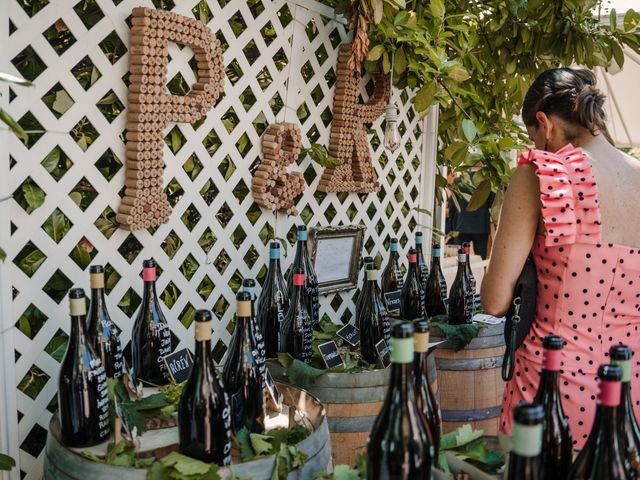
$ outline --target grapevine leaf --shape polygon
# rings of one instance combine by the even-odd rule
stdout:
[[[449,343],[452,349],[457,352],[467,346],[478,334],[483,325],[477,324],[450,325],[447,321],[443,322],[436,321],[437,317],[432,318],[432,329],[437,329],[441,331],[444,337]]]
[[[210,471],[211,465],[206,463],[189,457],[176,452],[173,452],[159,460],[164,467],[171,467],[181,474],[186,476],[193,475],[205,475]]]

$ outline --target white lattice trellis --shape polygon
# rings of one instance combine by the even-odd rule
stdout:
[[[412,208],[432,200],[420,190],[425,173],[423,121],[412,111],[407,93],[393,94],[401,109],[402,147],[392,155],[382,149],[381,119],[369,129],[374,162],[382,187],[380,194],[327,194],[314,191],[323,169],[306,158],[296,168],[304,173],[308,187],[297,202],[300,218],[277,217],[256,207],[250,195],[251,170],[259,159],[261,134],[270,123],[283,120],[300,123],[305,147],[311,142],[328,143],[338,44],[348,40],[344,22],[334,18],[331,9],[311,0],[201,0],[157,0],[6,0],[0,4],[9,9],[0,33],[5,48],[0,54],[0,65],[5,70],[34,80],[34,88],[4,87],[2,101],[32,136],[26,145],[2,131],[10,157],[2,156],[3,175],[0,184],[14,198],[0,206],[0,212],[9,211],[10,223],[2,217],[0,237],[8,259],[0,268],[0,300],[7,395],[0,403],[0,419],[9,421],[1,427],[0,445],[19,453],[21,478],[40,478],[46,429],[55,405],[59,352],[68,328],[65,294],[70,285],[88,286],[88,262],[109,265],[109,308],[126,344],[129,340],[133,314],[141,293],[141,260],[153,256],[162,268],[158,283],[177,347],[192,345],[191,319],[195,308],[213,308],[218,317],[214,325],[215,352],[219,359],[231,334],[226,328],[233,314],[234,291],[242,277],[264,277],[265,243],[271,235],[290,238],[296,222],[311,225],[366,224],[365,251],[385,258],[385,241],[398,235],[404,245],[410,240],[419,215]],[[164,183],[173,207],[171,222],[154,230],[131,233],[115,228],[115,216],[124,179],[124,144],[122,140],[126,117],[129,28],[127,21],[134,6],[156,6],[203,19],[222,41],[227,75],[223,97],[202,122],[168,127]],[[169,84],[174,90],[194,82],[190,49],[170,45]],[[337,321],[347,321],[353,313],[352,291],[322,298],[322,311]],[[362,96],[367,99],[367,84],[363,81]]]

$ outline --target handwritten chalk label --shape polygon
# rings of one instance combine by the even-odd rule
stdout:
[[[387,368],[390,364],[390,350],[387,344],[384,339],[383,339],[378,342],[375,346],[378,356],[378,366],[382,368]]]
[[[190,374],[193,363],[191,352],[186,348],[182,349],[169,355],[164,356],[163,360],[172,379],[179,384],[187,380]]]
[[[282,400],[281,395],[269,370],[267,368],[265,374],[265,379],[267,394],[267,401],[271,409],[280,412],[282,409]]]
[[[401,290],[396,291],[384,293],[384,297],[388,313],[389,314],[399,314],[400,310],[400,305]]]
[[[360,330],[352,324],[347,324],[335,333],[343,339],[352,346],[356,346],[360,341]]]
[[[329,341],[322,344],[320,344],[318,348],[327,367],[327,368],[331,368],[339,366],[344,364],[344,363],[336,344],[335,341]]]

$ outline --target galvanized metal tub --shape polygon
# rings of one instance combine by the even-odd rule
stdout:
[[[45,449],[44,470],[44,480],[146,480],[148,470],[127,468],[93,462],[78,453],[84,449],[73,449],[63,446],[60,441],[60,427],[57,415],[53,415],[51,421]],[[284,384],[278,384],[285,405],[295,406],[310,422],[314,429],[310,435],[296,446],[309,456],[302,469],[294,470],[288,474],[288,480],[302,480],[312,478],[314,472],[326,470],[331,467],[331,443],[325,409],[318,399],[300,388]],[[232,475],[242,478],[251,478],[255,480],[270,480],[275,463],[275,456],[272,455],[247,462],[235,464],[228,468],[219,469],[218,474],[224,479],[231,479]],[[177,427],[153,430],[145,443],[150,450],[176,444],[178,440]]]

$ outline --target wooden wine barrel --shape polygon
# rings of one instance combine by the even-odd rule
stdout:
[[[367,442],[375,420],[383,404],[389,383],[390,369],[378,369],[357,373],[348,373],[328,372],[318,377],[313,385],[308,390],[322,402],[326,409],[332,444],[334,445],[333,456],[334,464],[355,465],[357,455],[365,450]],[[286,370],[280,364],[269,362],[268,367],[273,377],[280,381],[288,381]],[[436,394],[438,388],[435,361],[432,354],[428,357],[428,372],[432,387]]]
[[[60,441],[60,427],[57,414],[51,420],[45,449],[44,480],[146,480],[148,470],[128,468],[94,462],[80,455],[83,448],[75,449],[64,447]],[[331,466],[331,446],[325,410],[319,400],[307,392],[291,385],[278,384],[285,405],[294,406],[306,419],[304,423],[314,426],[312,433],[296,446],[308,456],[303,468],[288,473],[288,480],[300,480],[312,478],[315,471],[324,471]],[[237,478],[251,478],[255,480],[270,480],[275,463],[275,456],[271,455],[247,462],[234,464],[229,468],[220,469],[218,473],[223,480],[231,479],[232,473]],[[143,437],[143,450],[156,450],[177,445],[178,440],[178,431],[176,427],[147,432]]]
[[[501,376],[501,369],[505,348],[503,332],[504,324],[483,327],[477,336],[462,350],[455,352],[445,343],[438,346],[434,353],[436,365],[441,408],[443,433],[451,431],[466,423],[470,423],[475,429],[483,429],[486,435],[497,435],[499,417],[504,386]],[[436,337],[438,331],[432,333],[432,341],[444,340]]]

